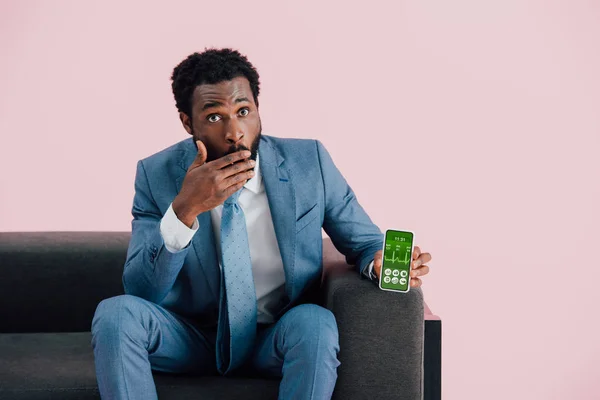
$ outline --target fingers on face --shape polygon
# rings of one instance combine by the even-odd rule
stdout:
[[[221,169],[229,166],[232,164],[250,157],[251,153],[245,150],[243,151],[239,151],[234,153],[228,154],[218,159],[213,161],[214,165],[217,169]]]
[[[255,166],[255,162],[251,160],[247,160],[245,161],[240,161],[221,169],[220,172],[223,179],[236,178],[246,178],[251,175],[247,173]]]

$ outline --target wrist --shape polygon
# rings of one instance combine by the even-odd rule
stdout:
[[[187,205],[186,206],[187,202],[183,201],[178,195],[173,202],[172,205],[173,210],[178,219],[189,228],[191,228],[199,212],[197,212]]]

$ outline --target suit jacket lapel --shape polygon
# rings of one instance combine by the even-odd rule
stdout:
[[[213,295],[217,300],[220,288],[220,271],[217,254],[210,211],[198,215],[199,229],[194,236],[191,243],[200,263],[200,269],[206,277]],[[177,194],[181,189],[182,183],[188,168],[194,160],[197,154],[197,149],[192,139],[188,139],[184,151],[180,159],[181,172],[175,181]]]
[[[294,186],[290,172],[285,168],[284,159],[278,151],[264,137],[259,147],[260,163],[260,170],[263,178],[276,236],[283,262],[286,279],[285,289],[291,300],[295,299],[297,295],[294,283],[295,252],[296,202]]]

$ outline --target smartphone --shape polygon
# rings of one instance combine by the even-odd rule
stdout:
[[[410,275],[414,245],[414,233],[410,231],[386,230],[383,248],[382,268],[379,279],[379,286],[382,290],[402,292],[408,292],[410,288]]]

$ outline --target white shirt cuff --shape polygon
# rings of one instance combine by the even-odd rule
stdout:
[[[173,209],[171,204],[160,222],[160,232],[164,242],[165,246],[169,252],[174,253],[181,251],[188,246],[194,235],[198,231],[199,225],[197,218],[194,221],[191,229],[178,219]]]
[[[363,271],[363,275],[367,278],[373,280],[375,279],[375,276],[373,274],[374,260],[370,262],[370,263]]]

